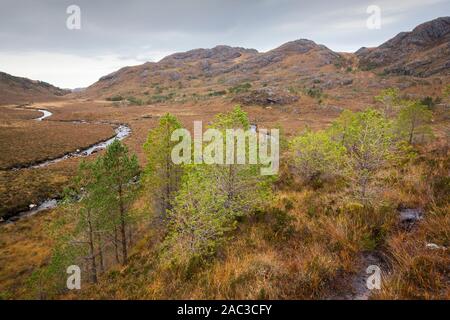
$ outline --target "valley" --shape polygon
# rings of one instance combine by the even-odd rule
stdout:
[[[376,48],[362,48],[354,53],[339,53],[305,38],[289,42],[266,52],[224,45],[172,54],[159,61],[123,68],[101,78],[86,89],[69,92],[41,82],[0,73],[0,299],[449,299],[448,253],[450,224],[449,180],[450,110],[450,17],[443,17],[425,23],[408,32],[404,32]],[[236,212],[232,220],[217,221],[209,215],[229,208],[224,196],[202,206],[216,191],[220,196],[233,172],[210,172],[200,166],[181,178],[175,168],[168,176],[167,189],[158,175],[166,150],[161,136],[172,124],[193,131],[194,120],[220,129],[224,119],[260,128],[280,128],[280,173],[267,182],[246,172],[233,176]],[[93,172],[83,175],[83,163],[103,165],[117,141],[126,149],[127,181],[120,181],[120,200],[123,186],[127,206],[120,202],[120,212],[127,210],[127,218],[112,227],[117,218],[100,216],[98,234],[104,235],[90,255],[77,257],[87,275],[79,292],[60,288],[61,276],[50,272],[59,250],[86,239],[60,242],[74,232],[77,221],[98,206],[103,214],[114,211],[115,197],[104,203],[100,196],[83,207],[89,188],[106,196],[115,191],[95,174],[99,170],[112,181],[117,177],[106,169],[87,168]],[[370,293],[365,286],[367,265],[379,265],[383,270],[383,288]],[[379,156],[372,163],[354,164],[369,147],[368,157]],[[192,228],[209,228],[202,235],[182,229],[187,225]],[[401,113],[419,105],[420,116]],[[373,137],[368,146],[357,147],[367,136]],[[356,136],[352,148],[345,144],[351,134]],[[403,131],[412,116],[414,121],[406,136]],[[179,193],[163,198],[172,186]],[[106,185],[91,187],[94,177]],[[420,212],[420,217],[403,217],[405,213]],[[196,251],[205,237],[210,242]],[[189,190],[182,189],[183,183],[191,183]],[[192,222],[197,213],[205,215]],[[123,241],[119,245],[119,227]],[[391,140],[379,141],[392,134]]]

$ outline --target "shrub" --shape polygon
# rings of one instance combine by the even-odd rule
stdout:
[[[113,96],[109,98],[108,98],[105,100],[112,101],[116,102],[121,101],[125,99],[120,95],[116,95],[114,96]]]
[[[240,84],[230,88],[228,91],[232,94],[237,94],[245,92],[246,92],[253,86],[249,83],[248,82],[241,84]]]
[[[135,105],[143,105],[143,101],[142,100],[132,96],[130,97],[128,97],[127,100],[130,104]]]
[[[343,146],[331,139],[327,133],[322,131],[316,132],[310,132],[310,131],[292,140],[290,144],[290,149],[293,167],[296,172],[307,182],[313,182],[318,180],[326,175],[331,176],[338,174],[342,167],[345,150]]]

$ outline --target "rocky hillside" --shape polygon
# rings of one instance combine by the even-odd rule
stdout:
[[[382,69],[385,73],[389,74],[410,75],[422,77],[427,77],[436,74],[450,74],[450,17],[443,17],[422,24],[418,26],[410,32],[403,32],[376,48],[362,48],[355,53],[360,58],[360,66],[367,69]]]
[[[51,85],[45,82],[32,80],[25,78],[12,76],[6,73],[0,72],[0,104],[26,103],[56,99],[70,92],[69,90],[64,90]]]
[[[275,49],[265,52],[237,47],[219,46],[209,49],[198,49],[171,55],[158,62],[148,62],[142,65],[131,67],[126,67],[104,77],[77,95],[86,98],[101,98],[115,101],[128,100],[132,103],[147,104],[227,96],[244,104],[266,105],[271,104],[291,104],[299,100],[299,95],[308,96],[321,102],[326,95],[332,99],[328,102],[333,104],[345,101],[353,101],[355,97],[371,96],[385,86],[396,86],[405,89],[423,82],[422,77],[434,77],[450,76],[450,17],[444,17],[420,25],[411,32],[401,33],[377,48],[362,48],[355,53],[337,53],[324,46],[310,40],[302,39],[286,43]],[[401,76],[409,76],[402,80]]]
[[[341,55],[311,41],[303,39],[287,43],[273,50],[263,53],[252,49],[224,46],[218,46],[211,49],[197,49],[182,53],[177,53],[169,56],[156,63],[149,62],[139,66],[123,68],[102,78],[83,92],[83,96],[109,98],[119,95],[126,96],[152,97],[162,100],[169,95],[176,95],[180,98],[197,94],[218,95],[231,88],[235,87],[236,91],[240,90],[239,86],[246,83],[252,83],[253,87],[259,87],[285,85],[291,81],[301,78],[308,79],[312,82],[314,76],[324,72],[334,73],[338,70],[345,59]]]

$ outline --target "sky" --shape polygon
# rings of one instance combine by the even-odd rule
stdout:
[[[288,41],[304,38],[323,44],[335,51],[353,52],[363,46],[377,46],[403,31],[409,31],[419,24],[440,17],[450,15],[450,0],[344,0],[340,1],[324,0],[166,0],[162,1],[144,0],[0,0],[0,71],[37,80],[42,80],[63,88],[76,88],[89,86],[103,76],[126,66],[142,64],[147,61],[158,61],[168,54],[199,48],[210,48],[221,44],[256,49],[263,52],[273,49]],[[374,5],[379,8],[380,28],[368,28],[366,20],[375,21],[377,13],[373,11],[367,12],[368,8]],[[74,4],[80,9],[78,16],[76,11],[66,11]]]

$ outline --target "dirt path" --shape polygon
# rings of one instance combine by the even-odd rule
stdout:
[[[356,272],[351,275],[343,277],[336,286],[337,288],[336,292],[327,297],[327,300],[368,300],[372,292],[367,283],[370,276],[374,273],[372,268],[379,268],[382,274],[386,265],[380,253],[376,251],[371,251],[369,252],[363,252],[358,261],[358,266]]]

